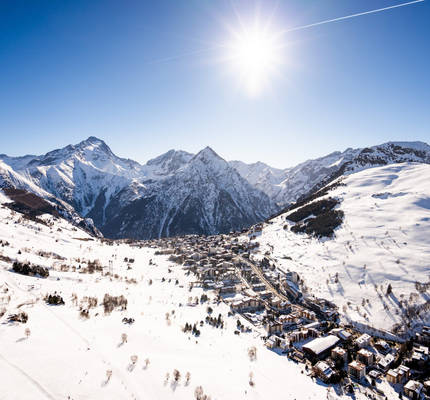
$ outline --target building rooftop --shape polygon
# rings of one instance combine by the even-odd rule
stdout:
[[[310,351],[317,355],[318,355],[328,350],[334,346],[339,342],[339,338],[333,335],[328,335],[328,336],[315,339],[303,346],[303,349],[309,350]]]

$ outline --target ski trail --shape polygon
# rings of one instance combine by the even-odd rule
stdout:
[[[16,365],[7,360],[5,357],[0,354],[0,359],[10,367],[16,370],[17,371],[35,386],[40,392],[44,394],[46,398],[53,400],[56,400],[54,396],[49,393],[41,384],[29,375],[26,372]]]
[[[61,317],[53,311],[50,307],[43,303],[41,303],[45,309],[51,313],[54,317],[62,323],[72,332],[82,340],[87,346],[92,348],[96,352],[98,356],[105,364],[109,365],[118,377],[126,392],[134,399],[139,399],[139,396],[129,390],[129,387],[132,386],[128,381],[123,372],[114,366],[110,360],[106,359],[102,352],[96,348],[95,344],[90,342],[88,339],[81,335],[81,333],[67,322]],[[14,278],[9,276],[9,285],[25,293],[31,297],[36,298],[38,297],[34,294],[29,292],[23,289],[15,282]]]

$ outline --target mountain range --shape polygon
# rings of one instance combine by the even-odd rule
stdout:
[[[240,161],[226,161],[208,146],[195,155],[184,151],[171,150],[143,164],[116,156],[104,141],[95,137],[90,137],[76,145],[71,145],[37,156],[10,157],[4,154],[0,155],[0,186],[26,190],[39,196],[61,208],[63,215],[95,229],[92,222],[105,237],[146,239],[187,234],[213,234],[239,230],[261,221],[313,190],[339,176],[372,167],[405,162],[430,163],[430,146],[421,142],[391,142],[367,148],[347,150],[304,162],[292,168],[278,169],[263,163],[247,164]]]

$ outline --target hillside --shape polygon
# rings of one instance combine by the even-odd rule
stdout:
[[[198,385],[213,399],[239,398],[256,399],[269,398],[282,391],[284,399],[320,399],[326,396],[327,388],[313,384],[310,378],[301,373],[303,368],[266,349],[259,337],[261,333],[254,330],[239,336],[234,334],[237,317],[228,317],[228,307],[223,303],[217,304],[209,291],[209,302],[194,305],[194,297],[200,298],[203,290],[195,287],[190,293],[188,286],[192,279],[181,267],[168,262],[167,256],[155,256],[156,248],[132,247],[124,243],[111,243],[94,238],[63,221],[48,215],[42,217],[47,225],[26,220],[8,208],[0,207],[0,239],[2,244],[0,266],[0,298],[2,314],[0,321],[0,363],[2,374],[2,397],[8,399],[154,399],[192,399]],[[212,306],[214,315],[221,313],[224,320],[224,329],[203,325],[199,338],[182,331],[184,324],[197,322],[206,318],[208,305]],[[17,274],[10,269],[15,260],[40,265],[49,269],[49,277],[45,279]],[[105,293],[115,296],[123,295],[127,300],[127,310],[116,309],[106,316],[102,303]],[[48,305],[43,299],[46,294],[58,294],[64,299],[65,305]],[[8,316],[24,311],[28,316],[28,323],[8,322]],[[251,346],[257,346],[258,361],[250,361],[246,351]],[[181,374],[179,382],[175,383],[173,373],[176,368]],[[92,274],[88,262],[99,260],[102,271],[95,262]],[[98,305],[91,308],[89,297],[97,298]],[[285,380],[296,383],[285,392]],[[256,386],[248,385],[250,371]],[[134,322],[129,324],[122,322],[123,318],[133,318]],[[0,194],[1,203],[10,201],[4,195]],[[123,332],[127,335],[127,342],[121,345]],[[133,354],[138,357],[134,365],[130,358]],[[112,371],[111,379],[107,379],[107,370]],[[186,383],[186,372],[190,372],[190,380]],[[26,328],[30,329],[28,337],[25,333]]]
[[[424,284],[430,281],[428,261],[430,254],[429,238],[430,234],[430,164],[403,163],[365,169],[339,179],[341,184],[320,197],[312,199],[310,204],[329,198],[337,199],[339,203],[335,208],[344,212],[343,223],[335,230],[333,238],[319,238],[304,233],[294,233],[291,229],[296,223],[288,219],[299,207],[280,215],[265,225],[261,235],[257,239],[260,244],[260,258],[267,250],[280,269],[297,271],[303,279],[308,290],[308,294],[334,301],[347,321],[358,321],[378,328],[389,329],[396,327],[402,331],[412,324],[429,321],[428,296],[425,292],[419,293],[416,286],[417,282]],[[392,286],[392,293],[387,295],[388,284]]]

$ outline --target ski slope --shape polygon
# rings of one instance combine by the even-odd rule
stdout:
[[[264,347],[260,332],[253,329],[250,333],[235,335],[236,317],[229,317],[227,305],[214,303],[212,292],[207,292],[210,299],[206,304],[190,305],[190,298],[200,297],[203,291],[199,288],[188,289],[194,277],[186,275],[181,266],[172,265],[165,256],[154,256],[157,249],[132,247],[122,243],[107,244],[86,234],[63,220],[55,220],[49,214],[42,217],[50,226],[23,219],[20,215],[0,205],[0,239],[5,245],[0,248],[0,309],[5,308],[6,312],[0,319],[0,368],[2,372],[0,400],[76,399],[193,399],[196,387],[200,386],[213,399],[266,399],[282,394],[283,399],[308,399],[343,398],[322,384],[317,384],[308,377],[303,365],[298,365]],[[206,324],[200,328],[201,334],[199,338],[181,331],[186,322],[194,323],[205,319],[209,303],[215,317],[221,312],[224,322],[224,329],[218,329]],[[10,270],[12,260],[27,261],[50,268],[50,276],[46,279],[19,275]],[[115,310],[109,315],[105,315],[100,304],[105,293],[126,296],[129,305],[126,311]],[[85,296],[97,297],[99,306],[90,309],[90,319],[81,319],[78,306]],[[43,300],[44,294],[58,292],[65,301],[65,305],[48,306]],[[97,260],[105,267],[102,272],[82,273],[86,260]],[[29,318],[26,324],[8,322],[7,315],[24,310]],[[257,347],[257,361],[250,361],[247,351],[250,346]],[[180,371],[181,378],[176,384],[173,379],[174,368]],[[130,326],[122,323],[123,317],[136,319]],[[138,355],[136,365],[131,364],[131,355]],[[128,341],[122,345],[122,333],[127,333]],[[249,375],[252,371],[254,386],[249,385]],[[0,202],[5,203],[8,199],[0,193]],[[61,265],[72,267],[69,271],[61,270]],[[107,379],[106,370],[112,370],[111,379]],[[78,297],[77,304],[72,301],[72,293]],[[125,262],[125,257],[135,259],[133,263]],[[185,378],[187,371],[191,377],[188,384]],[[31,332],[29,336],[24,335],[27,327]]]
[[[295,234],[289,229],[293,223],[286,220],[286,213],[274,219],[271,224],[266,224],[261,235],[257,239],[260,243],[260,258],[267,250],[282,270],[297,271],[304,280],[309,294],[331,300],[339,306],[339,310],[347,321],[356,321],[382,329],[391,329],[393,325],[406,323],[401,317],[404,311],[398,305],[402,301],[404,306],[417,306],[429,301],[428,293],[417,293],[415,282],[425,283],[430,281],[430,164],[402,163],[381,167],[369,168],[342,178],[345,186],[339,186],[323,197],[335,197],[341,201],[339,208],[345,212],[344,223],[336,230],[334,239],[316,239],[304,234]],[[417,317],[412,323],[421,323],[429,320],[428,310]],[[393,292],[387,296],[386,291],[390,283]]]

